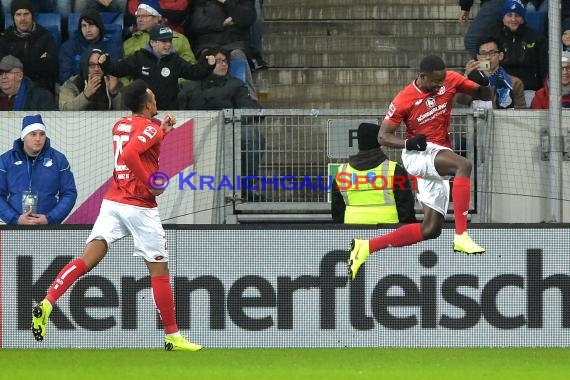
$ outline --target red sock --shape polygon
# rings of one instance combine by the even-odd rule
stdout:
[[[414,244],[424,240],[420,223],[403,225],[392,232],[387,234],[370,240],[369,245],[370,253],[372,253],[388,247],[400,247]]]
[[[159,276],[151,277],[151,284],[154,300],[157,308],[161,316],[165,333],[168,334],[178,332],[178,328],[175,315],[175,311],[173,295],[168,274],[163,276]]]
[[[59,273],[49,289],[45,298],[53,305],[57,302],[57,301],[73,284],[76,280],[87,272],[87,268],[85,263],[82,259],[78,258],[67,264]]]
[[[453,181],[453,187],[452,194],[454,207],[454,211],[456,234],[461,234],[467,230],[467,217],[469,209],[469,205],[471,192],[471,182],[469,177],[455,177]]]

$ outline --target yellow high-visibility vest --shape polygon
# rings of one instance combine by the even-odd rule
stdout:
[[[346,207],[344,218],[344,223],[351,224],[382,224],[399,223],[398,215],[393,190],[393,182],[396,165],[394,161],[386,160],[378,166],[371,169],[360,171],[355,169],[348,164],[344,164],[341,171],[345,177],[349,176],[351,180],[351,187],[344,183],[339,183],[339,188],[343,196]],[[365,176],[369,178],[368,184],[360,182],[356,190],[356,182],[357,176]],[[380,191],[378,188],[384,188]]]

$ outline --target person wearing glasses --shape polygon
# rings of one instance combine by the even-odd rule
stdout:
[[[245,83],[229,74],[229,69],[231,53],[219,48],[206,49],[198,61],[204,61],[206,56],[214,56],[216,64],[212,73],[200,81],[191,81],[185,84],[179,94],[179,101],[180,109],[189,110],[217,110],[238,108],[239,109],[261,109],[261,105],[249,95],[248,90]],[[241,119],[241,142],[242,156],[241,161],[242,176],[259,176],[259,168],[265,150],[266,140],[257,125],[261,118],[255,118]],[[248,202],[264,200],[264,196],[256,188],[256,180],[249,180],[248,187],[242,186],[242,198]]]
[[[171,28],[163,24],[157,24],[150,31],[149,36],[150,40],[146,47],[137,51],[132,55],[122,60],[111,62],[105,53],[99,57],[99,63],[105,74],[120,77],[128,76],[134,79],[143,79],[156,96],[158,110],[178,110],[178,95],[179,89],[178,82],[179,78],[194,80],[203,79],[211,73],[215,66],[215,56],[207,55],[205,61],[199,64],[192,64],[186,61],[172,48],[175,37]]]
[[[73,76],[80,74],[80,57],[86,52],[96,49],[109,53],[112,59],[118,59],[122,57],[122,50],[120,42],[106,36],[105,26],[100,13],[93,10],[89,10],[82,13],[79,18],[76,33],[67,41],[62,45],[59,54],[59,83],[63,83]]]
[[[562,108],[570,108],[570,52],[561,52],[561,104]],[[531,104],[532,109],[549,109],[549,81],[547,77],[542,88],[536,91],[536,93]]]
[[[24,74],[24,67],[21,61],[13,55],[6,55],[0,62],[0,111],[30,111],[35,110],[40,111],[57,110],[54,97],[50,91],[37,85]]]
[[[247,60],[249,51],[250,37],[250,29],[254,24],[257,18],[254,0],[196,0],[191,2],[188,19],[185,25],[185,34],[190,36],[195,55],[200,56],[205,49],[212,48],[220,48],[230,52],[230,63],[236,71],[236,75],[246,83],[251,98],[257,99],[257,91],[253,82],[251,70]]]
[[[523,82],[525,91],[526,104],[530,105],[534,92],[542,86],[547,75],[548,69],[548,46],[546,38],[541,34],[526,25],[525,20],[526,10],[524,4],[519,0],[506,0],[503,10],[503,25],[496,37],[499,44],[499,50],[503,51],[504,55],[501,65],[509,74],[516,76]]]
[[[128,57],[132,55],[137,51],[145,47],[148,43],[150,39],[150,30],[155,26],[163,22],[162,13],[158,0],[141,0],[136,10],[135,14],[136,22],[132,36],[123,43],[123,49],[124,57]],[[173,47],[181,58],[188,62],[196,63],[196,59],[188,40],[183,34],[173,31],[174,38],[172,44]]]
[[[99,58],[103,53],[100,49],[93,49],[82,54],[80,61],[80,70],[79,74],[71,77],[60,87],[59,102],[59,108],[63,111],[73,110],[77,111],[90,110],[116,110],[123,109],[121,99],[119,92],[122,87],[122,83],[116,77],[104,74],[98,62]]]
[[[497,40],[493,37],[485,37],[478,43],[476,59],[468,61],[465,68],[465,77],[468,77],[473,70],[482,70],[488,78],[493,91],[493,96],[491,101],[475,100],[469,95],[458,93],[454,99],[461,104],[471,105],[475,108],[496,109],[507,109],[511,108],[520,109],[527,108],[524,93],[524,86],[522,82],[518,77],[508,74],[506,70],[500,65],[504,57],[504,53],[499,48]]]

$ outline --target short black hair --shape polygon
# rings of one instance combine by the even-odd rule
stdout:
[[[484,44],[490,43],[494,43],[497,47],[497,51],[502,52],[502,49],[500,44],[498,40],[493,36],[484,36],[479,39],[477,45],[477,51],[479,51],[480,47]]]
[[[420,71],[423,73],[430,73],[436,71],[440,71],[445,70],[446,66],[442,59],[438,56],[434,55],[429,55],[425,57],[424,57],[420,63]]]
[[[137,79],[127,86],[123,88],[123,101],[125,105],[131,112],[136,113],[141,111],[148,100],[148,93],[147,91],[148,87],[145,81],[141,79]]]

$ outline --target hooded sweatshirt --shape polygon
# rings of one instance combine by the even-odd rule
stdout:
[[[102,18],[98,12],[91,10],[87,10],[81,14],[79,19],[76,33],[67,41],[61,47],[59,55],[59,79],[60,83],[64,83],[68,79],[74,75],[79,74],[80,68],[80,61],[82,54],[93,49],[98,49],[110,55],[111,59],[116,60],[122,57],[122,48],[120,44],[105,35],[105,29]],[[100,37],[95,41],[87,41],[83,35],[81,29],[81,24],[82,20],[86,20],[90,23],[95,25],[100,31]]]
[[[122,109],[121,100],[119,94],[111,94],[106,86],[106,82],[103,80],[97,92],[87,99],[83,92],[88,78],[88,72],[89,58],[96,52],[101,52],[92,50],[86,52],[81,56],[80,63],[80,71],[79,75],[75,75],[65,82],[60,88],[59,103],[59,107],[61,111],[78,110],[113,110]]]

